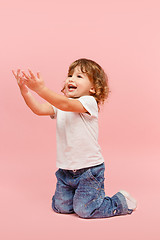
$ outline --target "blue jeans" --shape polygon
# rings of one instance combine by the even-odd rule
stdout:
[[[129,210],[124,196],[118,191],[114,196],[110,197],[105,196],[104,187],[104,173],[105,167],[103,162],[102,164],[92,167],[81,169],[76,171],[59,169],[56,173],[57,181],[56,189],[55,194],[52,199],[52,207],[55,212],[60,213],[76,213],[79,217],[84,218],[104,218],[121,215],[130,214],[132,213],[132,210]]]

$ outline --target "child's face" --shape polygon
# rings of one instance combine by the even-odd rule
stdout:
[[[64,91],[65,95],[69,98],[77,98],[82,96],[89,95],[92,93],[96,93],[95,92],[93,85],[89,79],[86,73],[82,73],[79,66],[77,66],[74,70],[73,74],[72,75],[68,75],[67,79],[65,80],[65,84]]]

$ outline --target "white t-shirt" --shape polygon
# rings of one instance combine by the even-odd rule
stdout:
[[[57,147],[57,157],[56,166],[61,169],[74,170],[88,167],[95,166],[104,162],[103,157],[101,153],[101,149],[98,143],[98,108],[96,100],[93,96],[83,96],[78,99],[89,113],[83,113],[69,112],[60,110],[53,106],[55,114],[53,116],[49,116],[53,119],[57,119],[56,129]]]

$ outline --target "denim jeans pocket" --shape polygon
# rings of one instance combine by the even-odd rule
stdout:
[[[102,164],[91,168],[87,171],[89,171],[89,174],[92,180],[94,180],[98,185],[102,185],[104,182],[104,178],[105,180],[104,175],[104,171],[105,169],[104,164]]]
[[[58,179],[62,177],[63,173],[62,169],[58,169],[55,173],[56,178]]]

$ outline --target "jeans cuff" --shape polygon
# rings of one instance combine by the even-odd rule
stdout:
[[[123,215],[128,214],[130,214],[134,211],[130,209],[128,209],[128,206],[125,198],[123,194],[119,192],[118,192],[111,198],[117,200],[118,206],[119,211],[120,209],[121,214],[125,214]]]

